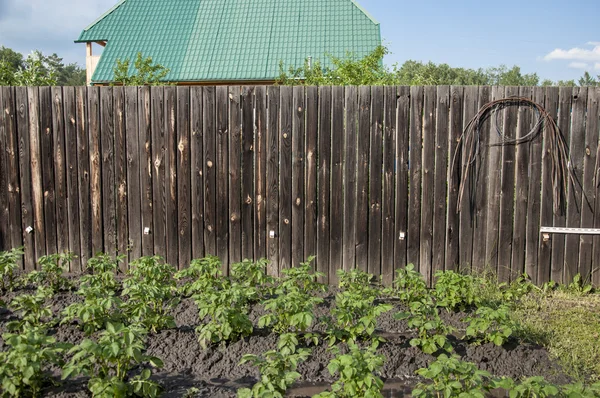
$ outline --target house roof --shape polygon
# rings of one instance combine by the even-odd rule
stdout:
[[[365,56],[381,43],[379,24],[353,0],[121,0],[84,30],[76,42],[107,41],[92,79],[96,83],[112,81],[116,59],[135,59],[138,52],[152,57],[153,61],[170,69],[167,81],[275,80],[279,75],[279,64],[301,66],[307,57],[320,60],[324,66],[328,66],[328,54],[341,58],[350,52],[359,57]]]

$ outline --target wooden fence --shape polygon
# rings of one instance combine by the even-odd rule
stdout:
[[[79,257],[71,266],[79,269],[93,253],[125,254],[128,262],[143,255],[160,254],[170,263],[184,268],[192,259],[214,253],[224,261],[224,270],[235,261],[267,257],[272,275],[317,254],[316,267],[334,283],[336,269],[357,267],[391,280],[395,270],[413,262],[428,279],[438,270],[492,268],[505,281],[525,271],[537,282],[570,280],[578,271],[586,276],[600,266],[600,236],[552,235],[548,242],[540,238],[539,226],[600,227],[600,197],[594,177],[598,153],[600,88],[464,87],[217,87],[1,87],[0,92],[0,249],[25,245],[24,269],[31,270],[40,255],[70,250]],[[527,145],[488,147],[500,139],[489,119],[482,130],[480,180],[468,190],[476,190],[475,203],[456,211],[460,161],[451,161],[464,127],[481,106],[492,100],[517,95],[529,98],[543,105],[557,121],[571,152],[571,161],[581,189],[569,189],[565,214],[553,214],[550,158],[541,135]],[[493,117],[508,136],[524,136],[537,118],[527,107],[510,107]],[[594,283],[600,282],[600,272],[594,272]]]

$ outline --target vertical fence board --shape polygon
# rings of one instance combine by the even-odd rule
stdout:
[[[102,167],[100,133],[100,96],[99,87],[89,88],[88,95],[89,140],[90,156],[90,187],[92,226],[92,255],[104,251],[103,238],[103,217],[102,194]]]
[[[594,162],[589,162],[594,164],[595,181],[595,187],[592,188],[594,192],[593,204],[594,208],[594,228],[600,228],[600,170],[597,169],[598,162],[600,158],[600,142],[597,142],[596,161]],[[598,121],[600,114],[600,107],[597,105],[600,100],[600,88],[596,88],[594,95],[595,100],[593,107],[588,108],[588,118],[592,118],[595,120],[591,123],[588,119],[588,128],[592,129],[594,124]],[[600,235],[595,235],[593,239],[592,259],[596,259],[600,258]],[[592,268],[592,281],[596,287],[600,285],[600,265],[596,262],[594,262]],[[593,136],[592,134],[587,135],[587,140],[591,140]],[[590,143],[590,152],[593,148],[594,143]],[[598,131],[597,127],[594,131]]]
[[[15,113],[15,89],[11,87],[2,87],[0,96],[1,100],[0,109],[2,116],[0,119],[0,123],[4,125],[6,140],[6,173],[7,185],[9,217],[8,224],[10,236],[10,247],[21,247],[23,244],[23,234],[21,200],[19,156],[19,148]],[[18,263],[20,270],[24,267],[21,259]]]
[[[188,266],[192,258],[191,225],[191,172],[192,170],[190,162],[190,87],[177,87],[177,169],[178,227],[179,263],[179,268],[183,268]]]
[[[104,253],[115,256],[117,247],[116,226],[116,202],[115,179],[115,147],[114,136],[115,136],[113,103],[114,95],[113,87],[100,87],[100,107],[101,117],[100,134],[101,150],[100,154],[101,158],[102,194],[103,225],[104,239]]]
[[[318,131],[318,125],[319,105],[317,87],[311,86],[306,88],[306,131],[305,144],[306,148],[305,191],[305,214],[304,237],[304,257],[308,258],[317,254],[317,172],[318,168],[317,159]]]
[[[431,275],[435,274],[435,272],[444,270],[445,264],[446,228],[448,197],[448,150],[450,99],[450,86],[438,86],[437,91],[437,95],[435,125],[435,144],[434,153],[435,159],[434,182],[433,207],[433,226]]]
[[[216,140],[216,160],[214,168],[216,168],[216,210],[214,223],[216,231],[216,255],[221,259],[223,266],[222,271],[225,276],[230,265],[229,252],[229,203],[228,199],[229,183],[228,173],[229,165],[229,131],[228,127],[229,117],[229,104],[230,106],[229,89],[227,86],[216,86],[216,134],[214,139]],[[239,87],[231,88],[237,92],[230,92],[235,102],[232,107],[239,106]],[[236,242],[231,242],[236,246],[242,246],[239,240]]]
[[[415,270],[420,270],[420,235],[421,213],[421,182],[423,135],[424,88],[420,86],[412,86],[410,94],[410,127],[409,150],[409,192],[408,215],[407,250],[407,263],[411,263],[415,265]]]
[[[75,87],[63,87],[64,109],[65,135],[65,160],[67,207],[68,249],[77,256],[71,263],[71,271],[81,271],[81,256],[80,223],[79,192],[78,187],[79,174],[77,154],[78,150],[77,145],[77,114]]]
[[[502,146],[501,165],[500,198],[500,214],[498,232],[498,274],[499,280],[503,282],[510,280],[511,273],[512,242],[515,194],[515,150],[514,146]],[[514,106],[510,106],[505,110],[504,121],[504,135],[509,138],[513,138],[517,135],[518,117],[518,109]],[[505,97],[512,97],[520,95],[518,87],[506,87]]]
[[[286,86],[280,87],[280,124],[279,147],[279,221],[279,249],[280,253],[279,257],[279,270],[289,268],[291,264],[291,245],[292,233],[291,229],[292,217],[292,146],[293,92],[292,87]]]
[[[581,206],[581,228],[594,228],[594,216],[598,217],[600,214],[594,212],[594,201],[596,194],[594,182],[598,183],[598,177],[594,174],[599,171],[594,170],[596,166],[599,135],[599,120],[598,116],[599,112],[600,88],[588,88],[587,111],[585,129],[584,155],[583,166],[583,186]],[[582,235],[581,238],[579,252],[579,271],[584,278],[594,277],[598,272],[598,269],[594,270],[593,267],[598,268],[600,265],[592,259],[599,259],[600,257],[592,257],[593,249],[594,235]]]
[[[204,134],[203,119],[203,87],[191,87],[190,97],[191,125],[190,158],[192,171],[191,174],[191,223],[192,257],[194,259],[205,257],[204,234],[204,155],[203,138]]]
[[[204,160],[203,170],[204,180],[204,227],[203,225],[204,235],[205,255],[217,255],[216,246],[216,233],[215,229],[216,217],[216,143],[215,139],[216,135],[215,113],[216,90],[214,86],[204,87],[203,104],[203,138]]]
[[[91,129],[88,112],[89,107],[88,96],[88,89],[85,87],[78,87],[75,89],[76,105],[76,128],[77,150],[78,184],[79,208],[79,223],[81,254],[80,257],[81,267],[83,268],[93,253],[92,248],[93,225],[91,201],[91,164],[90,159],[91,153],[89,129]]]
[[[124,256],[124,261],[120,264],[121,270],[126,271],[128,267],[129,236],[128,225],[128,199],[127,156],[127,147],[126,140],[127,136],[125,118],[125,94],[124,87],[114,87],[114,128],[115,134],[114,138],[115,158],[115,178],[116,200],[116,209],[117,253]],[[133,129],[133,133],[137,133],[137,129]]]
[[[534,138],[529,144],[529,164],[527,174],[529,183],[527,205],[525,247],[525,271],[532,279],[533,283],[538,283],[538,249],[541,203],[542,157],[543,135],[543,128],[541,128]],[[533,87],[532,99],[534,102],[543,106],[544,102],[544,89],[541,87]],[[529,127],[532,129],[537,121],[537,116],[531,114]]]
[[[549,133],[549,126],[545,126],[543,133],[544,137],[543,142],[542,169],[541,194],[541,199],[540,226],[553,226],[553,190],[551,174],[552,162],[552,157],[549,139],[546,138]],[[551,264],[552,258],[552,240],[544,241],[540,238],[539,243],[538,266],[538,283],[543,283],[553,279],[558,275],[554,272]],[[554,120],[556,120],[558,107],[558,101],[559,91],[558,87],[547,87],[545,95],[544,108]]]
[[[150,95],[151,97],[151,128],[152,134],[151,138],[152,160],[152,201],[153,229],[152,233],[154,242],[154,254],[166,258],[167,253],[166,240],[167,228],[166,224],[167,210],[166,206],[167,196],[166,168],[167,168],[166,160],[165,124],[164,87],[151,87]]]
[[[344,270],[348,271],[355,268],[356,222],[356,175],[357,161],[358,101],[357,86],[348,86],[345,90],[345,133],[343,158],[344,190],[344,219],[343,242],[343,264]]]
[[[321,86],[319,89],[319,126],[318,149],[318,214],[317,225],[318,229],[317,236],[317,270],[326,274],[325,278],[325,282],[329,281],[330,273],[330,223],[330,175],[331,153],[331,93],[332,91],[330,86]]]
[[[448,191],[446,229],[445,256],[444,270],[455,270],[459,264],[459,237],[460,217],[457,211],[458,193],[460,181],[460,171],[461,169],[459,153],[457,153],[458,142],[463,132],[463,101],[464,87],[460,86],[452,86],[450,91],[449,118],[448,144],[447,144],[449,160],[447,177]]]
[[[267,144],[267,120],[266,97],[266,88],[258,85],[255,89],[255,116],[254,121],[256,146],[255,155],[255,191],[256,199],[255,203],[254,236],[254,254],[256,259],[262,259],[267,257],[267,241],[268,237],[266,219],[266,178],[267,156],[268,149]]]
[[[267,179],[267,186],[266,197],[268,241],[267,248],[267,257],[269,261],[268,271],[270,275],[276,276],[279,275],[279,155],[279,130],[280,126],[279,103],[279,87],[269,86],[267,93],[268,104],[267,142],[268,147],[266,177]]]
[[[512,238],[511,278],[513,280],[525,271],[526,224],[527,222],[528,200],[529,194],[528,177],[530,161],[530,145],[526,144],[517,145],[514,149],[516,151],[515,160],[514,217]],[[516,134],[516,138],[522,138],[532,129],[531,120],[532,109],[521,104],[518,109],[518,118]],[[519,87],[519,96],[525,98],[532,99],[532,88]]]
[[[475,174],[476,178],[473,185],[475,193],[475,200],[472,204],[474,215],[472,232],[473,236],[472,260],[473,268],[477,271],[483,270],[489,265],[486,256],[486,240],[488,188],[485,183],[489,170],[488,168],[489,164],[487,157],[490,151],[498,149],[488,147],[491,134],[496,134],[496,132],[491,130],[491,122],[489,117],[480,126],[480,153],[477,159],[477,162],[472,170]],[[487,86],[480,86],[478,94],[478,102],[477,109],[480,109],[491,101],[491,87]]]
[[[46,235],[46,254],[56,253],[58,248],[57,241],[56,197],[54,167],[54,156],[55,152],[54,145],[54,139],[52,115],[52,98],[51,87],[40,87],[40,117],[41,139],[42,175],[44,202],[44,211]]]
[[[34,197],[32,191],[32,168],[30,143],[29,134],[29,115],[27,87],[18,87],[15,89],[16,105],[16,118],[18,141],[18,155],[20,175],[22,231],[22,236],[24,247],[24,270],[28,272],[34,269],[36,248],[35,247],[35,231],[28,232],[27,227],[33,228],[35,224],[33,203]]]
[[[368,265],[369,197],[369,167],[370,145],[371,109],[371,88],[367,86],[360,86],[359,91],[358,129],[357,154],[357,185],[356,224],[355,239],[356,243],[355,250],[357,268],[364,271],[368,271]]]
[[[146,86],[138,88],[138,124],[139,132],[138,139],[139,145],[140,169],[141,209],[142,245],[141,253],[145,256],[154,254],[154,221],[153,210],[154,206],[153,197],[153,179],[154,161],[152,151],[152,111],[151,92],[150,87]]]
[[[7,167],[6,144],[7,136],[5,128],[4,117],[3,102],[4,90],[0,90],[0,112],[3,112],[0,116],[0,217],[4,220],[9,220],[9,204],[8,195],[9,185]],[[0,251],[2,251],[11,249],[10,224],[6,222],[0,222]]]
[[[140,144],[139,138],[143,131],[139,128],[138,101],[138,89],[135,87],[126,87],[124,104],[125,106],[125,125],[126,137],[125,141],[126,151],[127,206],[128,242],[129,247],[128,260],[132,261],[139,258],[142,254],[142,235],[143,231],[142,220],[142,199],[143,191],[141,187],[141,178],[144,171],[142,159],[140,156],[140,148],[144,147]]]
[[[397,86],[384,87],[384,110],[383,151],[383,179],[382,216],[382,237],[380,250],[381,252],[381,273],[383,283],[389,286],[393,280],[394,262],[395,222],[395,178],[396,124]]]
[[[330,283],[337,283],[337,276],[336,271],[343,268],[343,234],[344,230],[343,197],[343,151],[345,150],[344,141],[345,134],[344,129],[344,87],[335,85],[332,89],[332,117],[331,140],[331,165],[330,212],[331,216],[330,223]]]
[[[585,119],[588,91],[587,87],[573,88],[572,101],[572,122],[570,128],[569,153],[570,163],[573,168],[574,180],[569,183],[567,198],[566,221],[567,227],[578,228],[581,226],[581,214],[584,164],[586,136]],[[581,239],[580,235],[571,234],[566,236],[565,243],[565,251],[564,274],[565,282],[571,281],[575,275],[579,272],[579,248]],[[586,274],[582,274],[582,278],[589,278],[589,272]]]
[[[298,266],[304,259],[304,219],[305,197],[305,154],[304,154],[306,130],[305,129],[305,91],[304,86],[297,86],[293,88],[293,112],[292,135],[292,190],[291,197],[293,201],[291,218],[292,220],[292,266]]]
[[[242,95],[238,86],[229,88],[229,129],[228,133],[229,141],[229,162],[228,169],[224,169],[223,174],[219,178],[229,179],[229,204],[229,255],[231,264],[242,260],[242,247],[243,243],[242,234],[242,147],[242,113],[248,106],[244,103],[250,100],[247,95]]]
[[[164,88],[164,119],[165,125],[164,129],[165,151],[165,217],[166,239],[166,261],[176,267],[179,261],[178,256],[179,249],[178,240],[177,187],[177,109],[176,86],[168,86]]]
[[[46,239],[43,192],[42,171],[41,141],[40,118],[40,104],[39,87],[27,87],[27,95],[29,115],[29,137],[30,151],[32,198],[34,224],[35,252],[35,260],[40,257],[46,254]],[[35,268],[34,263],[31,268]]]
[[[381,245],[382,221],[381,204],[382,200],[383,146],[384,94],[383,87],[377,86],[371,88],[371,118],[369,168],[369,182],[368,186],[369,200],[368,228],[369,232],[368,243],[368,272],[375,275],[381,275]]]
[[[254,88],[250,87],[244,87],[242,91],[243,99],[241,140],[242,158],[242,194],[241,198],[242,202],[242,258],[252,259],[254,256],[254,212],[256,198],[254,188],[254,145],[254,105],[253,101],[254,93]]]
[[[407,263],[407,244],[406,235],[408,227],[408,200],[409,188],[408,184],[409,178],[409,129],[410,107],[410,87],[406,86],[402,86],[398,88],[397,96],[396,131],[396,157],[395,161],[396,177],[396,195],[395,200],[394,267],[396,269],[404,268]]]

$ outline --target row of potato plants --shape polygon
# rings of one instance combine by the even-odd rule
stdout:
[[[229,277],[222,276],[220,259],[212,257],[194,260],[189,267],[178,272],[159,257],[143,257],[133,262],[122,282],[117,277],[120,259],[100,254],[88,261],[89,273],[79,278],[76,294],[83,298],[83,302],[71,304],[61,313],[61,324],[78,324],[88,337],[97,332],[96,339],[87,338],[76,346],[58,342],[47,333],[55,324],[50,307],[45,304],[57,291],[75,289],[63,274],[73,256],[68,253],[45,256],[39,260],[39,269],[16,279],[16,270],[22,249],[0,253],[0,271],[3,292],[19,286],[37,286],[35,293],[19,295],[10,302],[9,308],[19,315],[19,319],[8,323],[4,340],[8,348],[0,353],[0,373],[4,394],[19,396],[26,394],[38,396],[47,380],[46,369],[52,364],[63,368],[63,380],[81,374],[89,377],[88,388],[95,397],[159,396],[160,386],[151,379],[151,367],[162,367],[160,359],[145,355],[146,334],[177,326],[168,311],[177,305],[182,297],[191,297],[197,305],[202,323],[196,329],[200,345],[205,349],[210,345],[223,344],[252,335],[254,326],[249,317],[249,308],[260,302],[267,312],[258,321],[258,328],[267,328],[280,335],[277,348],[260,355],[244,355],[241,362],[257,366],[262,377],[252,388],[238,390],[239,397],[282,396],[300,377],[296,366],[310,357],[312,346],[325,343],[335,356],[328,366],[329,373],[338,379],[320,397],[380,397],[384,382],[378,375],[385,358],[375,350],[384,339],[376,334],[377,318],[394,307],[383,298],[395,298],[408,309],[396,314],[396,318],[405,320],[415,333],[409,344],[438,357],[430,366],[416,372],[426,381],[418,384],[412,394],[417,397],[482,396],[493,388],[507,388],[511,397],[548,396],[590,397],[597,396],[600,386],[573,385],[557,387],[538,377],[517,381],[506,378],[495,378],[452,354],[453,348],[446,336],[454,331],[442,321],[439,311],[467,311],[465,339],[474,344],[489,342],[501,345],[514,336],[517,326],[510,320],[508,303],[536,288],[523,277],[513,284],[500,286],[495,300],[485,299],[480,290],[487,280],[450,271],[437,273],[434,289],[428,289],[421,275],[410,265],[398,271],[393,287],[384,290],[371,274],[356,270],[338,272],[340,288],[329,316],[315,319],[315,307],[322,303],[327,287],[318,280],[324,275],[313,271],[309,261],[293,268],[283,270],[281,279],[266,274],[267,260],[245,261],[233,265]],[[309,332],[315,324],[325,325],[325,333]]]

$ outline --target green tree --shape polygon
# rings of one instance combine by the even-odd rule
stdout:
[[[598,86],[599,82],[587,71],[585,71],[582,77],[579,78],[578,83],[579,86],[583,87],[587,86],[594,87]]]
[[[23,65],[19,70],[14,73],[14,80],[13,84],[19,86],[52,86],[57,84],[57,70],[55,66],[48,63],[47,60],[40,51],[34,51],[24,60]]]
[[[170,71],[170,70],[159,64],[154,64],[151,56],[144,58],[141,52],[138,52],[131,73],[130,72],[130,61],[128,58],[122,61],[119,57],[116,62],[116,65],[113,70],[114,74],[113,84],[132,86],[155,85],[165,84],[163,81]]]
[[[9,48],[2,46],[0,49],[0,62],[6,62],[11,69],[11,70],[16,71],[20,68],[24,66],[23,61],[23,55]]]

